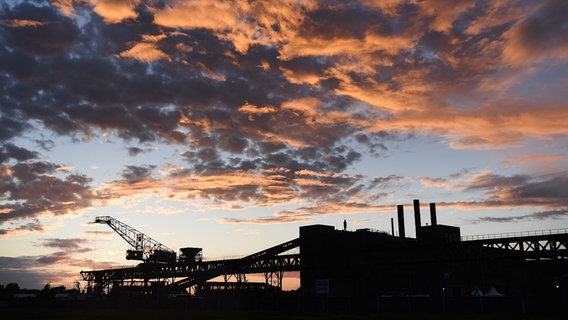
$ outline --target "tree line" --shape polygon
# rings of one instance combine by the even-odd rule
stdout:
[[[49,283],[45,284],[44,289],[28,289],[22,288],[16,283],[9,283],[5,285],[0,284],[0,300],[8,300],[20,298],[30,298],[47,299],[51,299],[55,298],[59,294],[65,294],[70,295],[75,294],[79,294],[79,289],[68,289],[64,286],[60,286],[52,287]]]

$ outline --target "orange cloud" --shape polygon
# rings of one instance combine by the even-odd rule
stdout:
[[[52,0],[52,4],[60,10],[64,15],[69,16],[73,16],[75,15],[75,11],[73,5],[73,3],[78,0]]]
[[[286,1],[256,1],[252,2],[242,0],[230,1],[197,0],[199,1],[183,2],[170,6],[166,6],[162,9],[156,8],[150,8],[154,14],[154,22],[159,25],[172,28],[207,29],[214,31],[219,38],[230,41],[238,52],[246,52],[249,47],[254,44],[276,45],[289,40],[296,27],[304,18],[304,11],[309,8],[314,8],[317,1],[307,1],[299,2],[290,0]],[[278,32],[270,27],[278,25]]]
[[[310,213],[299,212],[292,210],[288,210],[284,211],[275,212],[274,216],[248,219],[228,218],[221,218],[216,221],[226,224],[277,224],[299,222],[306,222],[311,221],[312,217]]]
[[[538,154],[519,156],[509,157],[508,160],[512,162],[519,163],[523,163],[530,162],[555,161],[557,160],[566,158],[566,154],[562,153],[558,153],[554,154]]]
[[[505,1],[492,1],[485,4],[487,6],[485,14],[476,17],[465,31],[466,33],[474,35],[486,32],[492,28],[507,24],[519,19],[519,17],[523,16],[523,11],[527,11],[519,7],[517,1],[503,0]],[[527,3],[530,7],[531,3]]]
[[[434,1],[420,2],[420,8],[423,12],[425,16],[431,17],[432,21],[429,26],[430,30],[441,31],[448,31],[452,28],[454,23],[460,15],[475,7],[476,3],[472,1],[462,1],[458,2],[451,0],[436,0]]]
[[[8,214],[14,211],[14,209],[12,208],[0,208],[0,214]]]
[[[190,29],[197,28],[202,28],[214,30],[231,30],[238,22],[238,6],[235,6],[229,2],[221,1],[198,0],[196,1],[179,2],[172,6],[167,6],[163,9],[152,8],[154,15],[156,24],[173,28],[186,28]]]
[[[35,27],[42,26],[47,24],[47,22],[44,22],[32,20],[12,19],[14,20],[0,20],[0,25],[1,25],[14,28]]]
[[[131,48],[118,54],[119,57],[126,58],[133,58],[145,62],[151,62],[161,60],[165,60],[170,61],[171,59],[167,54],[162,51],[158,49],[156,45],[152,43],[141,42],[136,44]]]
[[[135,11],[136,6],[140,3],[140,0],[89,0],[94,7],[93,10],[102,17],[106,22],[113,23],[118,23],[126,19],[137,17],[137,13]],[[60,2],[62,5],[59,7],[64,8],[68,8],[68,6],[63,5],[64,3]]]
[[[247,114],[258,114],[256,115],[268,114],[276,112],[277,110],[276,108],[272,106],[268,106],[258,107],[248,103],[243,104],[238,110],[239,112]]]

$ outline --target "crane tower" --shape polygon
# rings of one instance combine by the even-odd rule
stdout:
[[[132,248],[126,251],[126,260],[141,260],[145,262],[153,262],[172,263],[176,261],[176,252],[143,233],[118,220],[108,216],[100,216],[95,218],[95,223],[107,224],[125,240],[130,244]]]

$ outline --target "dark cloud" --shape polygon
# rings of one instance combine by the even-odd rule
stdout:
[[[5,141],[15,136],[23,131],[27,126],[25,122],[20,120],[20,119],[17,115],[11,114],[9,115],[4,113],[4,111],[0,110],[0,141]],[[0,97],[0,101],[5,102],[6,97]]]
[[[559,219],[563,217],[564,216],[568,215],[568,208],[564,208],[566,209],[557,210],[553,210],[536,212],[532,213],[531,216],[536,219],[542,220],[543,219],[551,219],[549,218],[555,219]]]
[[[533,10],[528,16],[513,27],[509,33],[509,47],[506,52],[515,63],[520,63],[534,57],[538,58],[550,56],[554,57],[558,55],[565,57],[565,53],[568,48],[568,37],[565,32],[566,26],[566,16],[568,13],[568,4],[562,1],[544,1],[538,4],[538,10]]]
[[[75,250],[80,248],[82,244],[86,243],[89,241],[86,239],[77,238],[71,239],[60,239],[54,238],[56,239],[42,239],[38,244],[39,246],[69,250]]]
[[[0,147],[0,163],[4,163],[10,159],[13,159],[17,161],[25,161],[37,158],[38,153],[15,145],[11,143],[7,143]]]
[[[40,140],[35,140],[35,142],[39,147],[45,151],[50,151],[54,146],[55,148],[55,143],[53,140],[49,139],[42,139]]]
[[[473,178],[467,188],[469,190],[483,190],[487,196],[484,200],[487,206],[516,206],[523,207],[530,206],[535,207],[558,208],[563,208],[568,207],[568,176],[566,172],[561,173],[549,176],[537,177],[539,176],[517,175],[508,177],[494,174],[487,174]]]
[[[28,258],[12,258],[0,257],[0,284],[17,283],[20,288],[31,289],[41,289],[47,282],[50,277],[44,272],[28,270],[25,269]],[[8,259],[12,260],[11,264],[15,265],[15,268],[3,267],[5,262],[4,259]]]
[[[129,183],[134,183],[142,181],[147,179],[151,177],[152,171],[157,167],[154,165],[147,166],[129,166],[122,172],[122,176],[124,180],[125,180]]]
[[[0,229],[0,235],[6,235],[23,231],[26,232],[39,232],[44,231],[42,224],[36,219],[35,221],[22,224],[17,223],[13,222],[8,225],[14,226],[12,227],[4,228]]]
[[[517,175],[508,177],[496,174],[488,174],[484,175],[478,176],[468,182],[467,189],[469,190],[482,189],[486,189],[490,190],[498,188],[505,188],[518,186],[523,185],[530,181],[531,177],[527,175]]]
[[[37,260],[38,263],[44,265],[49,265],[61,263],[69,258],[69,252],[65,252],[61,251],[63,252],[58,252],[40,257]]]
[[[70,266],[80,268],[84,268],[95,265],[94,261],[87,259],[81,259],[73,258],[71,253],[57,252],[52,254],[41,256],[0,257],[0,284],[18,283],[21,288],[32,289],[41,289],[47,283],[54,285],[61,285],[63,280],[66,286],[71,284],[69,279],[77,279],[77,271],[72,271],[60,268],[57,264],[61,263],[66,266]],[[96,265],[105,269],[109,269],[117,266],[116,264],[106,261],[97,261]]]
[[[381,189],[386,190],[406,185],[405,181],[405,177],[397,175],[390,175],[386,177],[376,177],[372,179],[368,186],[368,189],[376,188],[380,188]]]
[[[4,72],[14,77],[19,80],[27,80],[31,79],[37,69],[37,62],[33,57],[26,53],[20,50],[15,50],[11,52],[4,52],[0,53],[0,72]]]
[[[59,215],[71,213],[78,209],[90,206],[92,201],[96,196],[90,186],[91,179],[84,175],[74,174],[68,174],[64,177],[57,177],[62,174],[57,170],[61,167],[51,162],[41,161],[33,162],[20,162],[13,165],[1,165],[2,174],[0,178],[0,200],[4,201],[0,205],[0,209],[3,213],[0,217],[0,223],[4,224],[9,221],[15,220],[30,219],[42,214],[48,213]],[[41,230],[41,225],[37,222],[25,224],[22,220],[20,225],[3,229],[4,233],[25,230]],[[7,150],[11,150],[10,157],[19,157],[28,158],[37,154],[18,148],[12,148],[8,145]]]
[[[310,38],[325,37],[329,39],[353,38],[362,39],[370,32],[382,35],[391,35],[399,31],[396,25],[386,16],[381,12],[365,6],[337,3],[335,6],[325,7],[310,13],[304,23],[300,28],[303,36]]]
[[[560,219],[568,215],[568,207],[567,209],[534,212],[530,214],[526,215],[515,216],[501,217],[481,217],[473,222],[492,222],[501,223],[518,222],[528,220],[533,220],[556,219]]]
[[[0,257],[0,268],[5,269],[20,269],[18,268],[24,269],[35,265],[35,258],[33,257],[21,257],[17,258],[13,257]]]
[[[135,156],[143,152],[144,152],[144,150],[140,148],[136,147],[132,147],[128,148],[128,154],[131,156]]]
[[[3,41],[7,47],[19,49],[29,54],[36,55],[46,55],[56,53],[73,45],[77,40],[79,36],[79,30],[77,26],[70,18],[60,15],[58,11],[46,6],[36,6],[34,3],[24,2],[12,8],[8,7],[3,8],[2,20],[6,21],[15,20],[30,20],[38,23],[28,26],[13,27],[4,25]]]
[[[528,218],[530,218],[530,216],[510,216],[508,217],[482,217],[476,220],[475,222],[492,222],[503,223],[516,222],[524,220]]]
[[[94,235],[96,236],[101,235],[106,236],[113,235],[116,233],[112,231],[85,231],[84,233],[88,235]]]

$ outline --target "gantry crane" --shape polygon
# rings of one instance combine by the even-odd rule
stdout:
[[[107,224],[133,247],[126,251],[126,260],[141,260],[145,262],[151,262],[172,263],[176,261],[176,252],[162,244],[141,232],[120,221],[109,216],[100,216],[95,218],[95,223]]]

